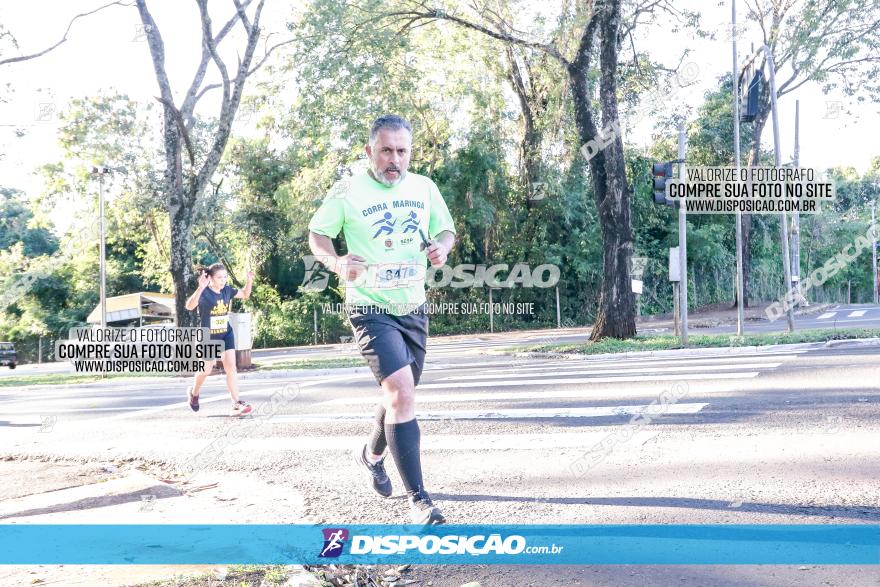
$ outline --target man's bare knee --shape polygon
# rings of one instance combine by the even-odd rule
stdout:
[[[410,366],[406,365],[384,379],[381,384],[385,398],[385,406],[393,413],[407,413],[413,409],[415,390]]]
[[[382,380],[381,387],[387,391],[402,391],[410,394],[414,392],[414,382],[410,365],[408,364],[401,368]]]

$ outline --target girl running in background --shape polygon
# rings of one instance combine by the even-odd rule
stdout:
[[[198,270],[199,276],[198,288],[186,301],[186,309],[192,311],[198,307],[201,323],[201,327],[210,329],[212,340],[222,340],[225,346],[222,356],[222,361],[226,377],[226,384],[232,400],[232,415],[238,416],[250,413],[252,409],[250,405],[239,399],[236,363],[234,334],[228,319],[232,298],[248,299],[252,289],[254,273],[248,272],[245,288],[239,290],[226,284],[228,277],[226,267],[219,262]],[[203,372],[197,374],[193,385],[188,388],[187,393],[190,407],[194,412],[199,410],[199,389],[214,368],[214,361],[210,361]]]

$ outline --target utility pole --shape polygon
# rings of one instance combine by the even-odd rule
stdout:
[[[680,299],[681,343],[684,348],[688,345],[688,286],[686,240],[686,207],[683,199],[679,204],[679,248],[680,280],[679,291]],[[685,148],[686,135],[684,121],[679,126],[678,143],[679,177],[680,181],[686,181]]]
[[[791,233],[791,241],[792,255],[791,259],[792,275],[792,279],[797,292],[797,299],[799,304],[809,305],[802,292],[800,277],[800,230],[799,213],[796,209],[792,214]],[[793,165],[795,168],[799,167],[799,100],[796,100],[795,123],[795,131]]]
[[[773,124],[773,128],[775,163],[775,168],[782,168],[778,109],[777,104],[777,89],[775,77],[775,67],[772,52],[766,44],[761,47],[764,52],[768,63]],[[792,287],[788,223],[787,213],[783,211],[780,219],[784,277],[784,299],[788,300],[788,295]],[[792,304],[786,302],[788,328],[789,332],[794,332],[794,321]]]
[[[880,303],[880,282],[880,275],[878,275],[878,262],[877,247],[876,230],[872,230],[872,259],[873,277],[872,281],[873,285],[873,297],[874,304]],[[870,205],[871,209],[871,226],[875,228],[875,217],[876,201],[872,201]]]
[[[557,328],[561,328],[561,319],[560,304],[559,289],[558,284],[555,288],[556,312]]]
[[[733,63],[732,74],[733,96],[734,138],[735,164],[737,174],[739,178],[741,157],[740,148],[740,115],[738,73],[738,58],[736,42],[736,0],[732,0],[732,26],[731,31]],[[737,310],[737,335],[741,337],[744,333],[744,288],[742,235],[742,213],[737,210],[735,218],[736,250],[736,288]]]
[[[104,177],[110,172],[107,167],[102,166],[100,167],[93,167],[92,174],[97,176],[99,183],[99,262],[100,298],[100,322],[101,328],[106,328],[107,324],[106,319],[107,315],[106,308],[106,260],[105,237],[105,222],[104,199],[103,187],[104,183]]]
[[[489,313],[490,329],[490,333],[494,333],[494,322],[493,301],[493,297],[492,293],[493,289],[490,285],[489,290]]]

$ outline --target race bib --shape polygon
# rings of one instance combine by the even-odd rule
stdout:
[[[210,321],[210,329],[213,331],[221,330],[225,331],[227,329],[228,321],[228,315],[222,315],[218,316],[211,316]]]
[[[381,288],[403,288],[411,286],[419,282],[424,282],[425,274],[424,268],[414,264],[408,263],[397,263],[393,264],[380,264],[375,266],[375,279],[376,287]]]

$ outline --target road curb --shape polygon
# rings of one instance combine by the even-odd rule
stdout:
[[[824,345],[829,348],[858,348],[865,347],[880,346],[880,338],[874,337],[876,338],[858,339],[830,340],[825,342]]]
[[[531,352],[513,352],[490,351],[491,354],[509,355],[518,358],[541,359],[564,359],[589,361],[594,360],[637,358],[672,357],[695,357],[711,355],[726,355],[771,353],[783,351],[812,350],[826,348],[854,348],[880,346],[880,338],[834,340],[822,342],[781,344],[774,345],[719,347],[684,349],[669,349],[650,351],[632,351],[617,353],[587,354],[577,353]]]

